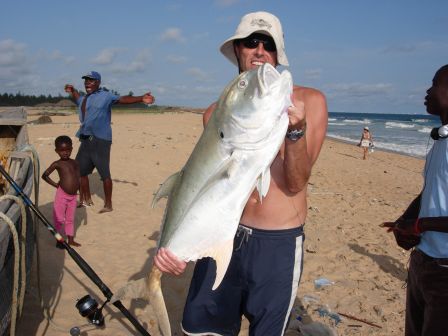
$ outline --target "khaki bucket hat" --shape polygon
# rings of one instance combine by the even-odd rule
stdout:
[[[241,21],[236,30],[235,34],[221,45],[220,50],[224,56],[230,60],[234,64],[238,67],[238,63],[233,46],[233,41],[237,39],[242,39],[254,33],[259,33],[266,34],[272,37],[275,43],[277,51],[277,59],[278,63],[285,66],[289,66],[289,64],[285,52],[284,37],[280,21],[276,16],[267,12],[262,12],[260,11],[247,14],[242,17]]]

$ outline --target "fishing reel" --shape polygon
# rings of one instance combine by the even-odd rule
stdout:
[[[77,301],[76,306],[77,310],[78,309],[81,316],[86,317],[89,321],[91,323],[97,326],[104,326],[104,317],[102,313],[103,308],[108,301],[108,300],[98,309],[98,304],[96,300],[89,295],[86,295]]]

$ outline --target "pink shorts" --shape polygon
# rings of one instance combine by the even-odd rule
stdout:
[[[60,187],[58,187],[55,195],[53,211],[54,225],[56,230],[60,233],[64,224],[65,232],[66,236],[74,236],[74,220],[77,202],[77,195],[72,195],[68,194]]]

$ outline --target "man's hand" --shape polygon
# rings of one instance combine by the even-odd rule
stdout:
[[[305,125],[305,106],[303,102],[301,101],[297,101],[296,100],[295,105],[291,105],[288,109],[289,124],[288,128],[291,129],[302,129]]]
[[[68,94],[73,94],[74,90],[75,90],[73,85],[69,84],[66,84],[64,88],[65,92],[70,93]]]
[[[408,250],[417,245],[420,241],[420,235],[416,234],[415,230],[414,225],[417,219],[404,219],[400,217],[397,221],[393,222],[384,222],[379,226],[388,228],[387,232],[393,232],[397,243],[399,246],[407,250]]]
[[[153,104],[155,100],[154,96],[152,96],[150,92],[143,94],[143,103],[148,104]]]
[[[164,248],[160,248],[154,258],[154,263],[162,272],[171,274],[175,275],[179,275],[183,273],[186,268],[186,264],[184,261],[180,260],[172,253],[168,250]]]

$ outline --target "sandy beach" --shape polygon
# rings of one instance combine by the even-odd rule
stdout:
[[[301,335],[296,329],[298,319],[305,323],[321,323],[332,329],[339,335],[404,335],[405,282],[409,253],[396,245],[393,236],[378,226],[384,221],[395,220],[419,192],[422,185],[423,160],[391,153],[376,151],[363,161],[361,148],[327,139],[309,181],[309,211],[306,226],[305,255],[304,270],[287,335]],[[130,279],[139,279],[148,273],[156,245],[165,202],[161,201],[154,210],[149,207],[153,194],[164,180],[183,166],[202,132],[202,116],[197,113],[138,114],[114,113],[112,118],[113,138],[111,168],[113,183],[113,213],[97,214],[103,204],[102,184],[96,170],[90,178],[94,207],[76,209],[76,240],[83,245],[76,249],[114,293]],[[102,305],[105,299],[102,293],[78,267],[65,251],[55,248],[55,240],[43,225],[39,223],[38,238],[39,262],[35,261],[32,277],[26,295],[23,316],[19,323],[17,335],[68,335],[71,328],[77,326],[82,330],[81,335],[139,335],[114,305],[108,304],[104,309],[105,327],[97,328],[88,324],[75,307],[77,300],[89,293]],[[52,123],[28,125],[30,141],[40,155],[41,172],[57,158],[54,148],[54,137],[64,134],[71,136],[74,141],[73,159],[80,144],[74,136],[78,128],[77,115],[51,116]],[[163,287],[170,317],[173,335],[181,335],[180,319],[192,269],[190,264],[186,273],[180,278],[163,276]],[[146,301],[142,299],[122,302],[153,335],[159,335],[150,322],[151,312]],[[41,180],[39,208],[51,222],[54,188]],[[328,280],[329,285],[319,288],[315,287],[315,280]],[[240,335],[248,335],[245,322]],[[29,115],[29,121],[37,119],[37,115]],[[39,292],[42,297],[43,310],[39,301]],[[343,316],[352,316],[363,321]]]

